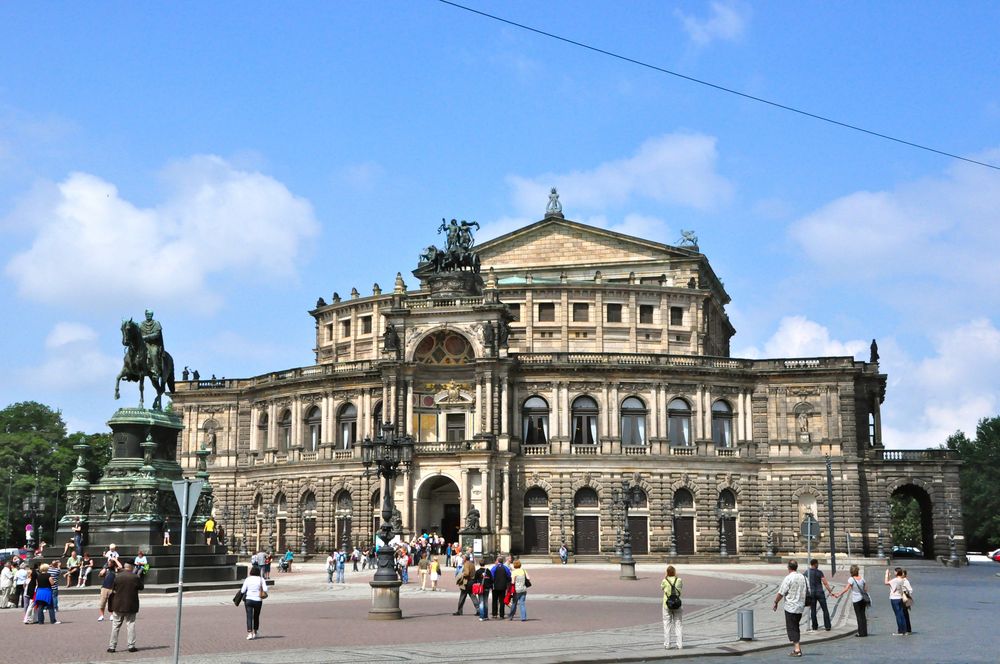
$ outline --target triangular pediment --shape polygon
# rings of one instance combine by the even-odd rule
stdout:
[[[663,244],[560,218],[551,217],[483,243],[476,248],[484,268],[492,267],[499,271],[556,265],[564,266],[583,265],[592,266],[663,261],[695,258],[701,256],[697,251]]]

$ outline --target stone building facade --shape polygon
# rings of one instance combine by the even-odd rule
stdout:
[[[958,463],[947,451],[885,450],[881,438],[880,409],[887,389],[874,346],[870,362],[843,357],[750,360],[730,357],[729,295],[693,239],[673,247],[576,223],[551,210],[543,220],[475,247],[478,264],[434,275],[426,262],[438,260],[430,247],[412,289],[398,273],[393,288],[320,299],[310,313],[316,330],[315,364],[248,378],[181,382],[172,404],[184,416],[180,463],[193,470],[196,450],[208,443],[217,514],[239,542],[245,535],[250,545],[311,551],[370,541],[378,524],[379,483],[362,468],[360,440],[378,434],[379,422],[394,422],[415,440],[414,464],[397,482],[394,496],[405,534],[437,531],[454,541],[472,506],[480,512],[486,550],[551,554],[563,541],[578,555],[612,555],[622,534],[622,513],[613,500],[628,479],[633,498],[628,521],[637,554],[719,556],[723,538],[728,555],[750,556],[806,550],[801,524],[812,515],[821,525],[814,549],[829,550],[829,510],[835,513],[836,550],[875,553],[880,529],[889,547],[888,501],[893,494],[911,494],[921,503],[926,553],[947,553],[949,528],[960,529]],[[832,479],[832,505],[827,498],[827,458]]]

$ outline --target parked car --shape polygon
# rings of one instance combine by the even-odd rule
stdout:
[[[893,546],[891,554],[893,558],[924,558],[924,553],[918,547],[906,546]]]
[[[1000,548],[996,549],[996,550],[992,551],[987,554],[990,559],[997,562],[1000,562]]]

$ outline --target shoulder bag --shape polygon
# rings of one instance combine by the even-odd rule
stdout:
[[[676,582],[667,581],[671,588],[670,592],[666,600],[666,605],[669,610],[676,610],[682,608],[682,601],[676,590]]]
[[[241,588],[237,592],[233,598],[234,605],[238,607],[245,598],[245,594]]]

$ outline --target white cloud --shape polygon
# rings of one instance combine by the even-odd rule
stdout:
[[[33,390],[64,392],[102,386],[111,394],[114,378],[121,366],[120,360],[104,353],[100,348],[98,334],[89,326],[75,322],[58,322],[52,329],[45,339],[45,355],[39,365],[13,370],[15,381],[26,389]]]
[[[717,153],[715,137],[691,133],[673,133],[650,139],[643,143],[633,156],[606,162],[590,170],[546,174],[531,178],[515,175],[507,178],[515,208],[520,214],[536,220],[543,215],[551,186],[557,186],[567,217],[580,220],[580,212],[603,212],[609,207],[630,203],[640,198],[705,210],[715,209],[727,203],[732,197],[733,185],[716,172]]]
[[[738,357],[761,358],[784,358],[838,356],[857,356],[868,350],[870,342],[855,340],[843,342],[833,339],[827,327],[801,316],[790,316],[782,319],[775,333],[764,344],[762,348],[748,347],[735,353]]]
[[[716,40],[731,41],[740,38],[744,32],[749,19],[749,8],[732,3],[714,1],[709,4],[710,12],[708,17],[701,18],[686,14],[678,10],[674,13],[680,19],[684,29],[694,43],[700,46],[704,46]]]
[[[964,293],[981,302],[1000,299],[1000,262],[997,258],[997,249],[1000,245],[1000,224],[996,223],[996,212],[1000,207],[1000,178],[981,167],[957,163],[941,176],[902,184],[891,191],[858,191],[840,198],[791,224],[790,234],[807,258],[845,279],[869,282],[877,279],[883,289],[898,285],[901,290],[911,287],[913,278],[927,278],[954,290],[956,296]],[[1000,149],[982,156],[987,161],[1000,159]]]
[[[360,191],[369,192],[375,189],[379,182],[385,174],[384,168],[376,162],[372,161],[367,161],[360,163],[351,165],[343,169],[338,176],[352,188]]]
[[[53,304],[85,306],[174,301],[205,309],[217,304],[218,295],[208,282],[211,277],[235,272],[260,278],[286,278],[294,276],[303,240],[319,232],[310,203],[292,194],[283,184],[261,173],[239,170],[217,156],[198,156],[170,164],[162,174],[170,195],[162,203],[150,208],[140,207],[123,198],[114,185],[92,174],[74,173],[57,186],[36,188],[28,205],[21,205],[11,222],[37,229],[31,246],[15,255],[6,266],[6,274],[16,282],[20,296]]]

